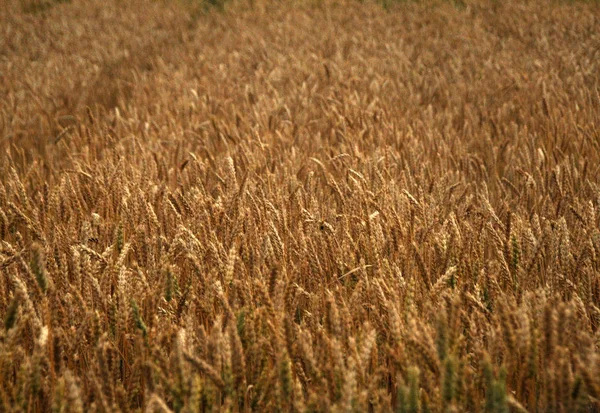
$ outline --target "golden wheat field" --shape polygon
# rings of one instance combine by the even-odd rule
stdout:
[[[600,403],[600,6],[586,1],[477,0],[369,1],[15,0],[0,5],[0,412],[443,412],[598,412]]]

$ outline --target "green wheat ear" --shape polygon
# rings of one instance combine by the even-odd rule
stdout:
[[[457,364],[456,359],[452,356],[448,356],[445,361],[444,366],[442,389],[442,394],[444,406],[449,412],[453,402],[455,398],[456,391],[457,371]]]
[[[401,382],[398,386],[397,393],[397,402],[396,413],[407,413],[408,411],[408,400],[407,390],[406,386],[402,383]],[[399,381],[401,380],[399,377]]]
[[[171,270],[171,268],[167,268],[166,272],[165,289],[165,299],[168,303],[169,302],[171,301],[173,297],[174,287],[174,279],[173,274]]]
[[[509,409],[507,401],[506,377],[507,375],[505,367],[501,369],[498,379],[495,378],[492,365],[490,364],[489,360],[486,360],[484,368],[484,374],[486,382],[486,396],[485,413],[508,413]]]
[[[18,313],[19,304],[19,300],[15,297],[10,304],[7,309],[4,325],[5,325],[5,330],[10,330],[14,325],[16,321]]]
[[[141,331],[144,338],[148,337],[147,336],[147,328],[141,316],[139,308],[135,300],[132,300],[131,303],[132,308],[136,327]]]
[[[420,409],[419,396],[420,391],[419,386],[419,378],[420,372],[417,367],[411,367],[408,371],[408,384],[409,388],[407,406],[407,413],[419,413]]]
[[[48,283],[47,274],[45,266],[45,259],[44,255],[43,250],[40,244],[36,243],[32,245],[32,254],[31,269],[34,275],[38,285],[42,291],[42,292],[46,293],[48,287]]]
[[[124,244],[124,233],[122,221],[119,221],[115,236],[115,243],[117,254],[120,254],[123,248]]]

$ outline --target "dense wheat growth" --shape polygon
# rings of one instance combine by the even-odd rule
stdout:
[[[496,2],[302,2],[94,0],[69,2],[22,0],[2,3],[0,14],[0,411],[109,412],[591,412],[600,409],[600,12],[598,4],[516,0]]]

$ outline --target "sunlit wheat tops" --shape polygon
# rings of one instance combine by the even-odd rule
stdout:
[[[20,0],[0,7],[0,385],[0,412],[441,412],[593,412],[600,410],[600,91],[600,10],[594,2],[374,1],[311,2],[146,0],[73,2]]]

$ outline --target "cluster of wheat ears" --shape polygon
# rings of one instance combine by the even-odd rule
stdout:
[[[63,2],[23,0],[0,7],[0,411],[120,412],[591,412],[600,409],[600,8],[596,4],[515,0],[381,4],[365,1],[312,2],[232,1],[219,10],[193,1],[101,0]]]

